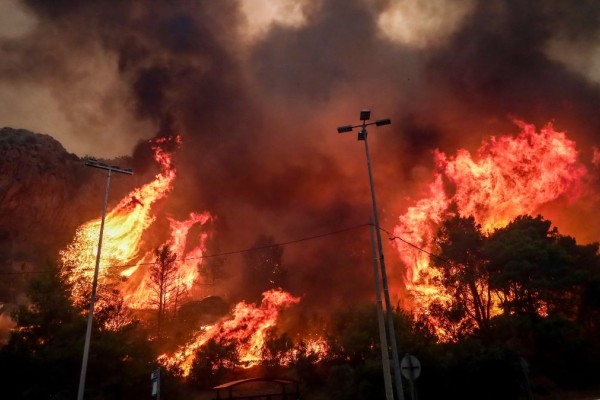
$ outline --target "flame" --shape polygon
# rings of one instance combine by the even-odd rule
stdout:
[[[433,181],[429,186],[429,195],[420,200],[399,218],[394,234],[428,251],[433,251],[433,239],[442,220],[452,215],[451,205],[455,205],[458,214],[465,216],[473,215],[484,231],[489,232],[507,225],[509,221],[522,214],[531,214],[542,205],[563,196],[574,198],[579,194],[579,184],[587,170],[578,162],[575,143],[567,138],[565,132],[557,132],[550,123],[536,133],[535,126],[519,121],[514,121],[521,130],[517,136],[492,137],[489,141],[484,141],[474,157],[465,149],[458,150],[456,156],[450,157],[439,151],[435,151],[437,170]],[[427,314],[427,307],[435,301],[446,302],[449,294],[435,282],[438,272],[429,266],[429,256],[425,253],[408,247],[399,242],[397,246],[400,258],[406,266],[405,283],[408,289],[413,295],[417,312]],[[454,193],[449,195],[444,186],[444,179],[453,185]]]
[[[198,265],[201,264],[203,254],[205,250],[206,233],[201,233],[199,240],[200,244],[192,249],[186,252],[186,248],[189,231],[196,224],[203,225],[212,218],[208,212],[199,214],[192,212],[187,220],[181,221],[168,217],[170,228],[170,239],[165,243],[171,252],[179,256],[176,262],[177,273],[174,284],[179,292],[189,292],[199,277]],[[121,272],[121,276],[128,278],[121,287],[124,294],[124,298],[131,308],[144,308],[151,307],[153,303],[152,298],[154,294],[150,277],[150,267],[155,261],[155,253],[149,250],[135,266]],[[170,302],[170,297],[177,293],[173,292],[167,295],[166,302]]]
[[[243,301],[234,306],[231,318],[222,320],[213,325],[205,327],[198,332],[191,341],[172,354],[164,354],[159,357],[159,361],[168,368],[179,368],[184,376],[189,375],[195,352],[211,339],[218,342],[222,340],[232,340],[236,342],[241,364],[246,367],[257,365],[261,360],[261,351],[265,343],[267,330],[276,325],[281,310],[299,302],[300,298],[294,296],[282,290],[273,290],[263,292],[261,305],[248,304]],[[316,340],[312,345],[314,350],[319,350],[319,344]]]
[[[116,284],[125,278],[125,282],[118,285],[123,294],[126,305],[131,308],[152,307],[150,298],[153,294],[150,281],[148,266],[154,263],[155,259],[152,251],[144,251],[143,234],[157,217],[153,214],[153,205],[160,200],[165,198],[171,190],[177,172],[172,163],[172,154],[164,150],[166,146],[173,143],[179,145],[181,139],[177,136],[170,138],[161,138],[151,141],[155,160],[159,165],[160,171],[150,183],[135,189],[122,199],[106,216],[99,274],[99,280]],[[100,225],[100,219],[95,219],[82,225],[77,229],[73,241],[59,254],[67,279],[74,284],[73,297],[79,297],[92,278],[95,262]],[[196,224],[203,225],[212,217],[206,212],[201,214],[191,213],[188,219],[181,222],[169,217],[170,237],[166,243],[172,252],[178,256],[177,269],[178,287],[188,291],[198,277],[197,265],[201,262],[206,234],[201,234],[199,239],[200,245],[186,252],[188,232]],[[133,266],[117,274],[114,267],[133,263],[138,260]]]
[[[155,253],[148,249],[143,240],[144,233],[157,217],[153,213],[153,204],[166,197],[171,190],[176,171],[172,164],[172,155],[163,149],[169,139],[160,139],[153,142],[154,157],[160,168],[160,173],[149,183],[132,191],[109,212],[106,218],[99,279],[118,288],[122,295],[125,307],[137,309],[156,307],[155,291],[150,276],[150,266],[155,263]],[[281,290],[272,290],[263,293],[262,303],[258,306],[240,301],[233,309],[231,318],[222,320],[216,324],[200,327],[192,340],[173,355],[162,355],[158,360],[167,366],[176,366],[188,375],[195,352],[210,339],[235,341],[242,366],[250,367],[260,362],[269,329],[276,325],[281,310],[299,302],[299,298]],[[212,217],[208,212],[200,213],[191,212],[185,221],[167,217],[169,225],[169,237],[164,244],[178,257],[175,263],[177,271],[175,285],[177,292],[167,295],[166,304],[170,303],[168,296],[177,296],[190,291],[199,278],[198,264],[202,262],[207,234],[202,231],[196,239],[198,245],[189,249],[190,233],[194,227],[206,224]],[[65,276],[75,285],[72,295],[80,299],[93,274],[100,223],[100,219],[95,219],[84,224],[77,229],[74,239],[60,254]],[[326,342],[319,338],[309,338],[303,342],[302,353],[312,355],[312,360],[320,360],[326,352]],[[296,348],[282,358],[281,363],[288,363],[300,353]],[[129,266],[119,273],[113,272],[116,266]],[[174,138],[175,143],[179,144],[179,138]]]

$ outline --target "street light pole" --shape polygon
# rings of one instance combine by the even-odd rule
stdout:
[[[368,123],[367,122],[370,118],[370,110],[363,109],[360,113],[361,124],[357,125],[346,125],[337,128],[338,133],[350,132],[355,128],[360,128],[358,135],[358,141],[364,141],[368,170],[375,227],[378,249],[379,262],[381,271],[383,288],[388,324],[389,341],[391,345],[392,355],[392,360],[394,368],[394,378],[396,382],[396,392],[399,400],[404,400],[402,380],[400,373],[400,365],[393,318],[393,312],[390,298],[381,236],[374,185],[368,143],[368,133],[366,127],[371,125],[382,126],[391,124],[391,119],[383,119]]]
[[[104,199],[99,236],[95,267],[92,285],[91,299],[88,317],[82,362],[77,400],[83,400],[87,370],[90,343],[93,320],[93,314],[97,288],[97,284],[101,254],[103,235],[109,191],[110,182],[112,171],[116,172],[131,175],[133,174],[133,169],[123,169],[117,166],[109,166],[94,159],[90,159],[84,164],[87,166],[107,170],[107,180]]]
[[[380,343],[382,358],[382,364],[384,380],[384,384],[386,396],[386,400],[393,400],[394,398],[390,366],[389,349],[388,345],[384,318],[382,308],[381,289],[379,275],[380,274],[379,269],[377,253],[375,242],[374,225],[371,217],[369,226],[372,251],[372,257],[373,269],[376,292],[376,304],[380,339]]]

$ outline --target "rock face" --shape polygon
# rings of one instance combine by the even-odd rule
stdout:
[[[23,240],[35,241],[43,233],[49,236],[48,240],[65,233],[66,229],[72,228],[72,212],[67,205],[69,199],[73,199],[83,183],[83,174],[80,170],[81,162],[77,156],[70,154],[55,140],[49,136],[22,130],[3,128],[0,132],[0,192],[0,237],[18,241]]]
[[[50,136],[19,129],[3,128],[0,131],[0,272],[17,271],[43,268],[45,260],[53,260],[57,251],[70,241],[77,227],[83,222],[100,216],[106,180],[106,175],[99,170],[85,167],[83,160],[73,154],[67,152],[61,144]],[[116,201],[131,187],[132,183],[111,182],[111,200]],[[0,303],[7,295],[0,284]]]

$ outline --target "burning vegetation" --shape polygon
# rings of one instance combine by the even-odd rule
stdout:
[[[525,354],[539,364],[541,355],[530,351],[521,336],[541,335],[552,321],[571,327],[578,323],[585,344],[597,331],[597,296],[600,279],[600,261],[597,244],[578,245],[573,238],[560,234],[550,221],[529,215],[558,199],[576,202],[588,173],[578,158],[575,142],[548,124],[538,132],[533,126],[518,121],[519,134],[500,136],[484,141],[476,155],[460,149],[454,157],[434,150],[436,166],[427,196],[409,207],[394,230],[397,253],[405,266],[404,284],[410,297],[402,299],[406,310],[393,310],[402,351],[421,352],[427,360],[446,345],[451,358],[460,353],[462,342],[475,339],[493,343],[509,333],[516,347],[507,349],[508,354]],[[374,305],[345,305],[343,310],[311,310],[303,305],[304,299],[285,289],[287,272],[282,263],[283,247],[268,237],[260,237],[253,248],[240,251],[249,266],[235,283],[250,285],[239,290],[249,296],[228,307],[227,301],[237,298],[219,286],[225,274],[216,254],[207,254],[207,244],[216,233],[212,228],[217,217],[208,212],[190,212],[184,220],[170,216],[160,205],[170,197],[177,175],[169,145],[179,145],[178,137],[151,141],[159,172],[152,181],[129,192],[107,215],[105,246],[100,265],[100,291],[95,316],[99,343],[138,334],[152,345],[151,361],[165,367],[166,374],[205,389],[229,379],[281,372],[319,385],[334,397],[353,398],[353,391],[339,392],[343,379],[329,388],[325,382],[349,371],[367,382],[375,381],[363,365],[379,363],[380,353]],[[60,271],[37,282],[31,294],[32,306],[18,311],[17,326],[5,351],[31,348],[34,355],[60,343],[43,337],[45,322],[54,318],[64,332],[76,331],[85,314],[99,223],[95,219],[78,227],[73,241],[61,253]],[[145,358],[131,358],[119,348],[110,356],[129,368]],[[221,295],[206,298],[205,284]],[[519,391],[517,382],[498,392]],[[62,314],[48,319],[58,307]],[[163,233],[155,229],[162,220]],[[252,304],[258,292],[262,300]],[[528,186],[537,188],[533,192],[523,189]]]
[[[437,253],[446,255],[443,240],[454,240],[448,220],[470,216],[461,232],[468,237],[468,228],[483,238],[488,237],[519,216],[535,212],[539,207],[560,197],[572,200],[579,195],[586,170],[578,161],[574,142],[548,124],[537,133],[533,125],[515,121],[521,131],[518,135],[493,137],[483,143],[474,157],[466,150],[458,150],[456,156],[448,156],[437,149],[434,153],[436,168],[428,195],[409,207],[394,230],[398,255],[406,267],[404,280],[409,296],[410,307],[416,318],[427,320],[441,340],[454,340],[457,336],[456,329],[443,321],[438,309],[453,307],[457,297],[464,296],[468,311],[457,323],[471,331],[506,310],[506,296],[481,280],[474,280],[464,293],[449,281],[449,276],[461,274],[461,266],[477,262],[470,259],[446,260],[430,256]],[[204,284],[206,241],[209,235],[206,225],[213,217],[208,213],[190,213],[187,220],[179,221],[167,215],[169,237],[155,252],[148,248],[147,233],[160,214],[156,211],[158,202],[167,197],[176,176],[171,153],[164,150],[169,141],[179,146],[179,137],[152,141],[154,158],[161,168],[153,181],[133,191],[122,199],[107,216],[106,246],[103,250],[100,269],[104,290],[117,293],[127,310],[155,310],[158,314],[158,339],[168,310],[175,316],[182,304],[198,298],[198,287]],[[262,292],[262,301],[257,305],[243,301],[236,304],[228,315],[190,327],[185,340],[159,357],[160,363],[185,376],[189,375],[195,359],[205,346],[231,346],[238,366],[249,368],[260,364],[265,356],[266,338],[277,328],[279,315],[282,310],[300,302],[299,298],[281,289]],[[63,271],[73,289],[72,296],[76,299],[86,294],[85,285],[89,284],[99,226],[99,220],[93,220],[79,227],[72,243],[61,252]],[[281,284],[280,249],[275,254],[254,256],[253,264],[269,265],[265,275],[260,269],[246,271],[255,279]],[[316,362],[326,357],[328,346],[323,338],[309,336],[297,340]],[[287,365],[298,351],[292,341],[287,349],[278,353],[278,364]],[[198,237],[189,238],[193,226],[204,228]],[[549,306],[541,302],[536,310],[541,313]],[[468,324],[469,317],[478,323]]]
[[[491,235],[494,231],[505,227],[518,216],[535,213],[543,205],[564,196],[571,202],[581,194],[582,182],[588,171],[579,161],[575,143],[567,138],[565,132],[557,132],[550,123],[537,132],[534,126],[521,121],[514,121],[521,131],[517,136],[492,137],[483,143],[474,156],[464,149],[457,150],[456,156],[448,156],[440,151],[434,151],[436,169],[433,182],[429,186],[429,194],[407,210],[399,219],[399,223],[394,230],[396,236],[405,239],[396,241],[397,252],[406,267],[405,282],[416,312],[431,316],[433,324],[439,327],[438,332],[443,338],[447,334],[430,313],[430,306],[442,304],[449,305],[455,296],[444,283],[439,270],[431,267],[432,262],[441,263],[445,261],[430,255],[440,253],[438,230],[443,229],[444,221],[454,217],[473,217],[473,224],[482,235]],[[488,318],[500,313],[501,295],[486,287],[476,287],[472,292],[484,297],[475,308],[485,310]],[[470,264],[466,254],[461,264]]]
[[[600,254],[594,241],[598,241],[600,100],[598,58],[600,2],[459,0],[455,2],[356,0],[294,1],[243,0],[191,2],[11,0],[0,6],[5,23],[0,24],[0,119],[5,124],[50,133],[61,142],[22,130],[0,129],[0,256],[0,304],[0,323],[12,331],[0,353],[0,368],[11,385],[6,396],[25,399],[74,398],[73,376],[77,377],[100,223],[93,205],[102,182],[81,166],[84,153],[105,158],[122,156],[137,175],[110,184],[115,200],[106,217],[87,389],[90,398],[138,398],[147,391],[148,369],[162,365],[168,391],[179,381],[205,389],[229,379],[281,374],[301,381],[308,399],[360,400],[384,397],[368,232],[365,228],[371,208],[362,150],[352,141],[339,140],[333,128],[353,111],[367,106],[393,121],[391,128],[369,135],[382,228],[392,228],[386,254],[398,348],[418,356],[423,366],[418,398],[522,399],[531,380],[535,398],[548,392],[597,386],[600,354]],[[56,265],[43,264],[60,250]],[[16,327],[5,324],[12,311]]]
[[[197,245],[188,245],[190,229],[196,225],[202,227],[212,218],[208,211],[200,214],[192,212],[187,220],[180,221],[168,216],[169,239],[154,251],[147,249],[146,235],[158,216],[156,209],[157,203],[168,195],[177,173],[172,163],[172,154],[165,150],[166,145],[173,143],[179,145],[181,140],[177,136],[169,139],[157,139],[152,142],[154,158],[160,167],[160,172],[153,181],[134,190],[122,199],[107,215],[100,264],[101,276],[100,309],[107,307],[106,302],[115,301],[115,295],[127,310],[156,310],[158,315],[157,336],[160,340],[168,309],[176,315],[180,306],[194,298],[202,282],[203,258],[208,233],[204,231],[194,239]],[[248,368],[258,365],[264,355],[267,337],[276,328],[280,311],[300,302],[300,299],[280,289],[264,291],[259,306],[242,301],[233,307],[230,317],[226,316],[209,325],[191,327],[192,335],[190,340],[175,351],[161,355],[158,359],[161,364],[185,376],[189,375],[192,364],[198,351],[210,341],[214,344],[232,343],[239,365]],[[87,222],[78,228],[72,243],[60,252],[63,274],[72,288],[71,295],[76,302],[82,302],[89,289],[97,247],[100,219]],[[323,339],[318,338],[302,341],[304,351],[314,355],[317,361],[326,354],[326,345]],[[285,366],[298,351],[292,344],[284,354],[278,354],[278,363]],[[105,325],[108,329],[119,328],[120,324],[110,323]],[[264,274],[263,279],[274,279]],[[269,259],[264,259],[260,262],[270,263]],[[253,272],[258,275],[260,268]]]

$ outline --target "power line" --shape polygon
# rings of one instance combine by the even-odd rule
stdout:
[[[204,259],[222,257],[230,255],[245,253],[280,246],[284,246],[312,240],[343,233],[365,227],[371,225],[368,223],[362,224],[337,230],[324,233],[296,239],[265,245],[242,249],[218,253],[204,255],[197,257],[191,257],[176,259],[176,261],[183,261]],[[153,265],[157,262],[148,262],[144,263],[115,265],[110,265],[99,268],[105,270],[109,269],[124,268],[147,265]],[[45,270],[29,271],[20,271],[0,272],[0,275],[22,275],[46,272],[50,270],[46,269]],[[90,267],[88,268],[84,268],[84,270],[90,270],[94,269]]]
[[[417,250],[422,252],[445,263],[452,265],[454,264],[449,260],[442,257],[423,248],[416,245],[400,237],[395,235],[389,231],[385,229],[380,227],[380,230],[388,234],[389,241],[390,240],[398,240],[416,249]]]
[[[260,246],[218,253],[204,255],[197,257],[191,257],[176,259],[176,261],[184,261],[215,258],[261,250],[280,246],[284,246],[317,239],[342,233],[362,228],[371,225],[371,222],[362,224],[316,235]],[[453,265],[451,261],[427,250],[401,237],[395,235],[387,229],[380,227],[380,230],[388,235],[388,240],[398,240],[421,252],[425,253],[431,257],[448,264]],[[138,266],[153,265],[157,262],[147,262],[145,263],[114,265],[110,265],[99,268],[103,270],[134,267]],[[49,270],[26,271],[14,271],[0,272],[0,276],[15,275],[23,275],[41,273],[49,271]],[[89,267],[82,270],[93,270]]]

